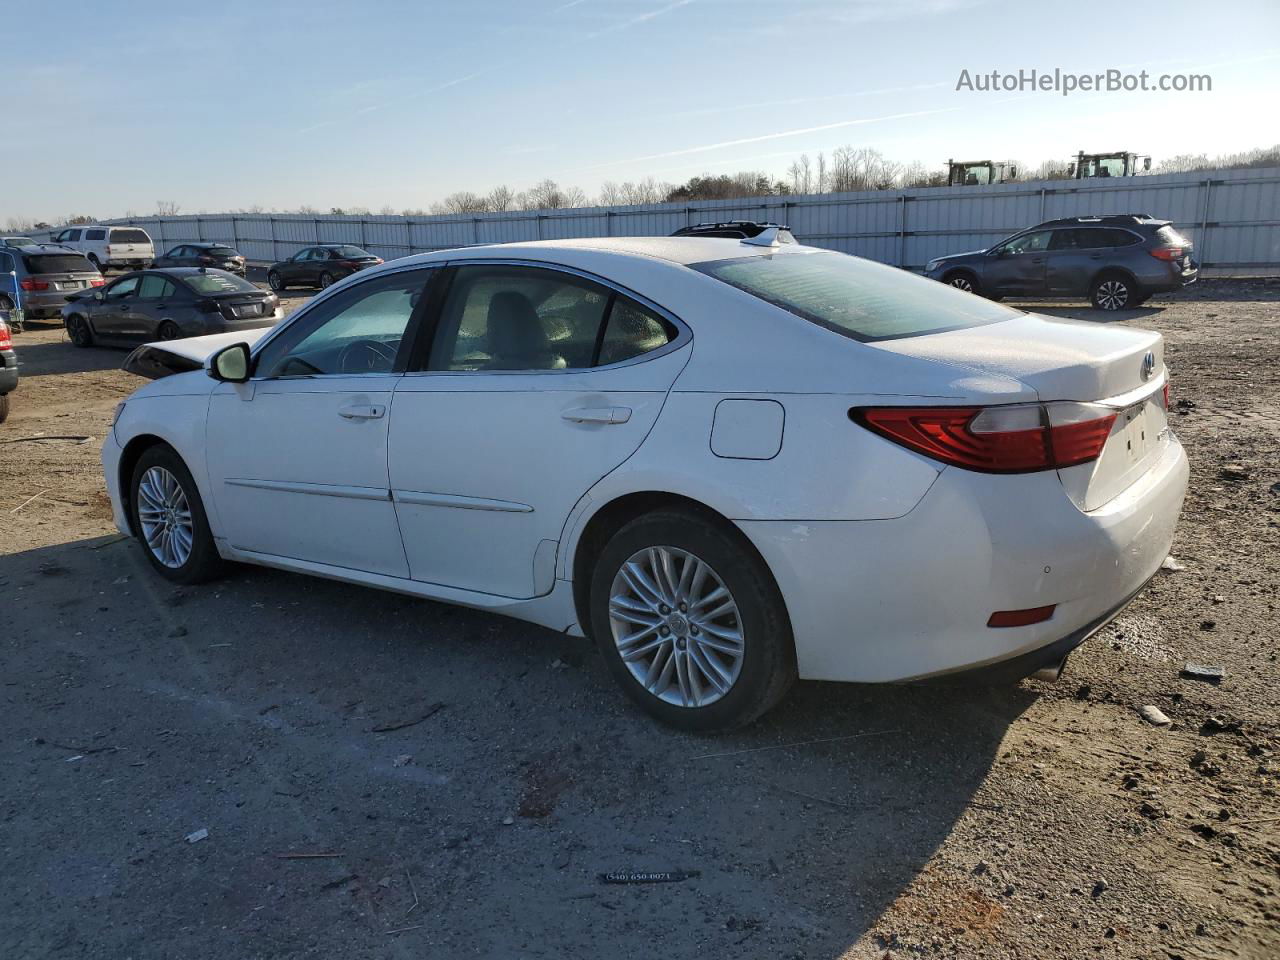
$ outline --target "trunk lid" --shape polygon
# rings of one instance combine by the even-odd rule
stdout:
[[[1070,498],[1083,510],[1098,509],[1139,479],[1158,459],[1169,439],[1164,393],[1167,381],[1163,338],[1159,333],[1122,326],[1027,315],[992,324],[918,337],[875,342],[873,348],[1017,380],[1035,390],[1041,402],[1068,401],[1103,404],[1117,415],[1099,459],[1057,471]]]

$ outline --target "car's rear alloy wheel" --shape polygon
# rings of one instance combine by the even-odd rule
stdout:
[[[87,321],[84,317],[78,314],[73,314],[67,318],[66,325],[70,339],[76,347],[85,348],[93,345],[93,337]]]
[[[275,271],[271,271],[268,275],[267,279],[270,287],[273,291],[278,292],[283,291],[286,285],[279,273]]]
[[[161,575],[175,582],[190,584],[208,579],[221,571],[222,566],[194,480],[180,457],[169,447],[157,444],[143,452],[133,470],[130,503],[134,530],[140,539],[149,562]]]
[[[795,657],[789,619],[780,593],[767,566],[739,531],[698,511],[662,510],[639,517],[624,526],[604,546],[591,579],[591,631],[616,679],[631,698],[662,721],[687,730],[729,729],[751,722],[778,702],[796,678]]]
[[[718,701],[730,691],[740,675],[743,661],[743,630],[736,600],[712,567],[692,553],[670,546],[651,546],[634,553],[616,573],[609,600],[611,634],[619,654],[634,679],[658,700],[683,707],[702,707]]]
[[[176,324],[171,321],[164,321],[158,328],[157,336],[159,340],[164,341],[175,340],[181,338],[181,333]]]
[[[1122,278],[1112,277],[1103,279],[1096,284],[1093,290],[1091,299],[1095,308],[1108,311],[1114,311],[1123,309],[1128,306],[1133,292],[1128,281]]]
[[[320,275],[319,280],[319,285],[322,290],[327,288],[334,283],[334,277],[327,271]]]

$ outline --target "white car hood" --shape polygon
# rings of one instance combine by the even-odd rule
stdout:
[[[158,341],[146,344],[145,347],[158,350],[202,364],[213,354],[224,347],[237,343],[245,343],[252,347],[272,327],[260,327],[237,332],[230,332],[166,341]]]

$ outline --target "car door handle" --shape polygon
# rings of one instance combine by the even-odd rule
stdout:
[[[629,422],[632,412],[630,407],[609,407],[589,408],[583,407],[564,411],[561,415],[563,419],[579,423],[618,424]]]
[[[1036,257],[1031,260],[1032,263],[1037,264],[1045,262],[1045,259],[1042,257]]]
[[[385,405],[373,404],[353,404],[339,409],[338,414],[345,419],[358,420],[378,419],[383,417],[386,409]]]

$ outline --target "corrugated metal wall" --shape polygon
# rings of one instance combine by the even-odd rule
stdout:
[[[1194,241],[1206,275],[1272,275],[1280,273],[1280,167],[1079,181],[1036,181],[977,187],[954,187],[781,197],[777,196],[632,207],[592,208],[431,217],[259,215],[252,214],[158,217],[111,221],[142,226],[152,235],[159,253],[182,241],[213,240],[231,243],[253,261],[270,262],[288,257],[302,247],[317,242],[350,242],[388,259],[440,249],[478,244],[579,237],[665,235],[684,225],[710,220],[751,219],[789,223],[800,241],[919,270],[933,257],[987,246],[1014,232],[1050,218],[1109,213],[1142,212],[1173,220]]]

